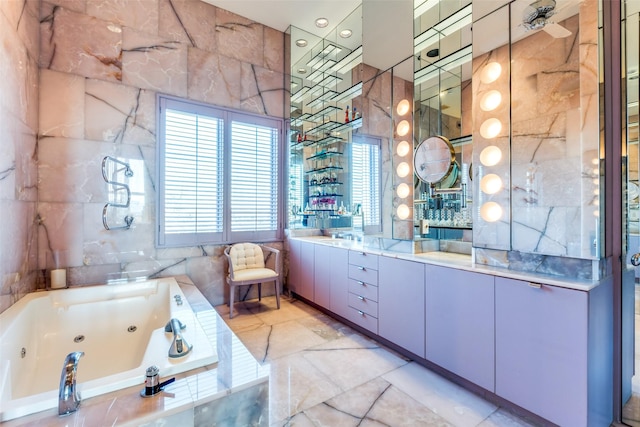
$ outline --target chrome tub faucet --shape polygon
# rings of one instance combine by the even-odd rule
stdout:
[[[171,358],[177,358],[182,357],[188,354],[191,350],[193,346],[188,344],[184,339],[181,332],[186,326],[177,319],[172,317],[165,327],[165,333],[173,333],[173,340],[168,352],[168,356]]]
[[[81,400],[80,395],[76,387],[76,377],[79,359],[84,356],[84,352],[72,352],[67,355],[65,359],[61,373],[59,392],[58,414],[62,416],[70,414],[74,412],[78,409]]]

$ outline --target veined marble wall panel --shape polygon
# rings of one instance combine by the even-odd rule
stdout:
[[[100,19],[101,20],[111,22],[121,26],[143,29],[147,32],[153,34],[157,34],[158,28],[158,0],[86,0],[86,14]]]
[[[122,80],[124,84],[145,89],[152,90],[183,97],[187,97],[187,56],[188,48],[179,42],[165,39],[161,37],[123,27],[122,58]]]
[[[50,136],[57,137],[75,138],[79,139],[84,138],[85,80],[82,76],[42,69],[40,74],[39,125],[39,134],[44,137]]]
[[[36,1],[0,1],[0,73],[2,77],[0,84],[0,132],[2,138],[0,148],[0,313],[27,293],[36,289],[40,282],[37,261],[37,151],[38,101],[39,9]]]
[[[163,93],[261,114],[284,117],[283,98],[288,85],[284,73],[283,34],[199,1],[144,0],[128,2],[116,0],[54,0],[41,3],[41,43],[41,139],[39,147],[40,211],[41,216],[39,261],[42,268],[48,268],[52,250],[63,251],[68,268],[68,281],[71,285],[102,282],[112,279],[189,274],[213,304],[221,304],[226,296],[224,282],[226,264],[222,255],[223,246],[204,246],[156,250],[154,244],[155,234],[156,160],[155,156],[156,94]],[[104,204],[115,199],[101,175],[101,160],[108,155],[130,163],[134,176],[126,179],[131,188],[131,204],[128,209],[109,207],[107,211],[108,224],[113,227],[123,224],[124,214],[134,216],[131,230],[105,230],[101,221]],[[256,296],[253,289],[247,297]]]
[[[242,63],[238,60],[195,48],[190,48],[188,52],[188,61],[194,71],[189,74],[188,91],[189,98],[213,104],[239,109],[241,106],[242,80],[237,77],[241,75]]]
[[[105,21],[46,2],[41,3],[40,48],[40,67],[73,74],[112,81],[122,81],[122,27],[109,21]]]
[[[512,45],[512,210],[512,249],[516,251],[582,258],[596,258],[593,246],[596,224],[592,209],[587,208],[594,198],[593,170],[585,156],[598,146],[597,21],[591,30],[592,17],[583,25],[583,17],[576,15],[559,23],[573,33],[566,38],[555,38],[542,31],[533,34]],[[595,46],[582,48],[583,32],[588,33],[596,32]],[[595,56],[588,56],[590,47],[596,50]],[[586,75],[587,87],[582,81],[583,69]],[[590,43],[594,43],[593,37],[589,36]],[[594,128],[589,132],[585,126]]]

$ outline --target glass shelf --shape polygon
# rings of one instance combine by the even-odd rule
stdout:
[[[341,111],[341,108],[334,106],[328,106],[308,117],[307,120],[313,122],[324,122],[325,117],[333,114],[337,112],[337,111]]]
[[[343,170],[343,167],[335,166],[328,166],[326,167],[315,169],[310,170],[305,172],[305,174],[307,174],[331,171]]]
[[[360,82],[347,89],[340,93],[335,95],[336,96],[330,100],[333,102],[341,102],[346,100],[350,100],[362,94],[363,83]]]
[[[344,182],[339,182],[335,181],[337,182],[329,182],[323,183],[309,184],[309,187],[326,187],[331,186],[342,185],[343,183]]]
[[[325,132],[330,132],[337,128],[341,126],[341,124],[337,122],[333,121],[328,121],[314,128],[310,129],[307,133],[309,135],[316,135],[324,131]]]
[[[334,157],[342,156],[343,154],[342,152],[328,151],[323,151],[305,159],[306,160],[322,160],[327,158]]]

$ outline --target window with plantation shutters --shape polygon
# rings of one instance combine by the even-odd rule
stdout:
[[[369,137],[361,136],[355,137],[351,147],[351,199],[353,204],[360,204],[362,209],[362,215],[353,219],[355,228],[363,227],[368,232],[375,232],[381,230],[381,184],[380,173],[381,169],[380,150],[380,140]]]
[[[283,127],[282,120],[243,113],[184,100],[158,95],[158,212],[157,243],[158,247],[187,246],[246,241],[266,241],[281,238],[280,185],[281,158],[279,150]]]

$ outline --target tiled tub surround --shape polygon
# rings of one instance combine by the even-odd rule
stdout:
[[[610,350],[613,344],[612,281],[611,277],[598,281],[516,271],[474,264],[470,255],[439,252],[415,254],[370,248],[360,242],[324,237],[289,238],[289,289],[306,301],[433,370],[483,396],[540,418],[542,424],[601,426],[611,423],[613,410],[609,397],[613,390],[611,373],[613,360]]]
[[[259,114],[284,118],[289,82],[284,69],[284,34],[201,1],[154,0],[134,1],[55,0],[49,1],[0,1],[0,33],[3,37],[2,92],[0,128],[12,143],[0,145],[0,210],[3,220],[0,243],[0,312],[17,301],[23,294],[43,285],[53,264],[51,252],[61,253],[60,266],[67,268],[70,285],[106,282],[112,279],[188,274],[212,304],[224,303],[224,264],[221,245],[156,250],[154,246],[156,185],[155,158],[155,94],[162,93]],[[135,175],[131,178],[132,198],[130,210],[118,209],[116,221],[128,214],[134,217],[132,230],[106,231],[102,224],[102,208],[109,199],[108,188],[101,176],[101,160],[108,155],[130,163]]]
[[[78,365],[77,382],[83,383],[82,397],[87,398],[139,384],[141,374],[148,366],[156,365],[164,375],[173,375],[217,362],[215,351],[174,277],[153,280],[30,293],[0,315],[0,352],[3,367],[0,385],[0,421],[6,420],[57,407],[61,371],[66,355],[79,350],[84,353]],[[165,326],[174,317],[185,326],[182,336],[192,349],[182,357],[170,359],[168,353],[174,335],[165,331]]]
[[[218,355],[218,363],[176,375],[176,381],[165,388],[164,392],[152,398],[141,398],[140,392],[144,386],[144,370],[140,371],[139,385],[83,400],[78,411],[66,417],[58,417],[56,408],[6,422],[3,426],[54,426],[83,425],[92,426],[105,425],[124,426],[155,425],[161,421],[170,425],[268,425],[269,365],[260,365],[238,339],[187,276],[177,276],[182,291]],[[160,371],[162,381],[170,378]],[[83,384],[79,382],[78,386],[81,393]]]

